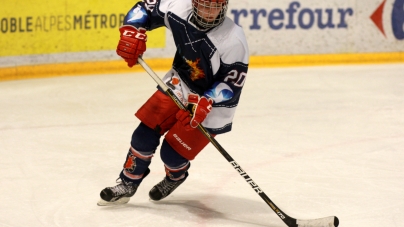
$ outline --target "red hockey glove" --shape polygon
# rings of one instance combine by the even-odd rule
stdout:
[[[138,29],[130,25],[125,25],[119,28],[121,34],[119,42],[117,48],[117,54],[123,58],[127,63],[129,67],[136,65],[138,57],[142,55],[146,50],[146,44],[147,38],[146,31],[143,27]]]
[[[181,110],[177,112],[176,117],[181,123],[188,131],[193,129],[197,127],[199,124],[203,122],[209,113],[212,109],[213,100],[211,98],[207,98],[204,96],[201,97],[197,94],[190,94],[188,97],[188,106],[192,105],[192,111],[193,115],[191,116],[190,112],[185,110]]]

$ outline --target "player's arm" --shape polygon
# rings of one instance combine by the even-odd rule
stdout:
[[[247,75],[248,65],[240,62],[231,66],[224,66],[221,71],[219,75],[217,75],[217,80],[212,87],[205,91],[204,96],[211,98],[214,102],[213,106],[222,106],[226,105],[231,106],[237,105],[243,87],[246,80]]]
[[[129,11],[125,17],[123,23],[125,25],[129,25],[139,29],[139,28],[143,28],[149,31],[153,30],[160,27],[165,26],[164,19],[166,6],[171,0],[144,0],[135,4]]]
[[[191,93],[188,97],[188,110],[178,110],[176,117],[182,123],[186,130],[191,130],[195,128],[200,124],[204,122],[207,117],[211,115],[211,111],[215,109],[213,118],[213,122],[207,124],[211,129],[216,128],[220,128],[226,130],[230,130],[223,126],[230,125],[234,114],[235,108],[238,104],[243,86],[245,82],[247,73],[248,65],[241,63],[223,67],[227,72],[223,74],[217,82],[201,96]],[[220,134],[222,132],[213,132],[216,134]],[[218,121],[220,125],[216,124]],[[222,124],[225,122],[229,124]]]
[[[158,14],[158,6],[161,2],[159,0],[153,1],[148,0],[144,0],[144,1],[136,3],[127,14],[124,19],[123,26],[120,27],[120,39],[117,48],[117,54],[123,58],[127,63],[129,67],[131,67],[137,64],[137,60],[146,50],[146,43],[147,39],[146,30],[152,30],[156,28],[160,27],[164,25],[164,20]],[[152,4],[149,2],[153,2]]]
[[[239,38],[230,41],[226,40],[226,42],[218,45],[217,44],[220,58],[212,58],[212,65],[219,65],[218,69],[215,73],[215,81],[212,86],[205,91],[203,95],[210,98],[215,102],[212,105],[212,110],[202,124],[210,133],[219,134],[227,132],[231,130],[233,118],[240,99],[241,93],[247,78],[248,65],[249,61],[249,53],[247,44],[241,33],[238,37],[237,34],[231,36]]]
[[[225,106],[230,108],[233,106],[237,106],[242,89],[246,80],[249,61],[249,52],[247,43],[242,28],[234,25],[227,36],[233,38],[217,44],[216,43],[217,51],[211,59],[211,64],[217,69],[214,76],[215,81],[211,87],[205,91],[204,96],[212,98],[214,102],[213,107]]]

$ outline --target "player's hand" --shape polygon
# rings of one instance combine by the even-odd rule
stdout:
[[[188,97],[188,106],[191,106],[192,115],[191,115],[190,111],[184,110],[179,110],[176,115],[176,117],[186,129],[187,130],[191,130],[195,128],[201,123],[203,122],[212,109],[213,100],[204,96],[201,97],[197,94],[190,94]]]
[[[119,28],[120,34],[120,39],[117,48],[117,54],[123,58],[127,63],[129,67],[136,65],[138,57],[142,55],[146,50],[146,43],[147,39],[146,30],[143,28],[136,28],[130,25],[125,25]]]

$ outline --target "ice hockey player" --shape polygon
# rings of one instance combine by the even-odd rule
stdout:
[[[202,124],[213,136],[231,131],[232,122],[247,75],[249,56],[247,43],[242,28],[234,23],[226,14],[228,7],[228,0],[144,0],[135,4],[125,17],[123,25],[119,28],[120,38],[116,53],[124,59],[129,67],[136,65],[138,59],[146,50],[147,36],[146,32],[164,26],[171,31],[176,47],[176,51],[171,69],[162,79],[171,88],[175,94],[190,110],[180,110],[177,106],[160,88],[139,108],[135,115],[141,122],[132,135],[131,144],[117,182],[118,185],[103,189],[100,194],[101,198],[97,205],[110,205],[127,203],[134,194],[143,180],[150,172],[149,167],[156,150],[160,144],[160,138],[164,136],[160,149],[160,155],[163,162],[166,174],[162,181],[155,185],[149,192],[150,199],[156,201],[163,199],[170,194],[187,179],[191,161],[209,142],[197,128],[198,124]]]

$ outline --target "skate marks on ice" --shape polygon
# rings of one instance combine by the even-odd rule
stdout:
[[[246,226],[251,227],[256,226],[279,227],[284,227],[283,223],[275,219],[275,215],[273,220],[265,218],[272,215],[272,211],[261,204],[260,201],[254,201],[228,196],[219,196],[222,198],[216,200],[217,203],[228,204],[226,205],[240,203],[236,208],[230,211],[226,208],[221,211],[217,204],[206,204],[207,199],[199,198],[198,194],[190,196],[177,196],[173,198],[168,197],[160,201],[155,201],[149,200],[148,203],[140,202],[134,198],[127,204],[116,206],[107,206],[101,207],[102,212],[108,213],[113,212],[116,216],[115,212],[129,211],[139,219],[139,215],[143,218],[149,219],[149,221],[143,223],[161,227],[170,225],[181,226],[228,226]],[[260,208],[261,212],[257,212],[256,208]]]
[[[114,226],[179,226],[260,226],[283,227],[283,223],[215,149],[209,146],[193,163],[189,179],[169,197],[157,203],[149,202],[148,192],[165,173],[157,153],[152,164],[152,172],[128,204],[117,207],[100,207],[96,205],[101,190],[115,181],[128,148],[131,134],[138,123],[133,114],[157,87],[146,73],[54,78],[4,82],[0,83],[0,180],[3,184],[0,188],[0,226],[59,226],[63,227]],[[338,216],[342,226],[362,227],[399,226],[404,207],[404,165],[402,165],[404,141],[404,65],[379,65],[287,68],[277,69],[251,69],[236,115],[232,134],[216,137],[220,143],[278,206],[291,216],[302,219],[334,215]]]

